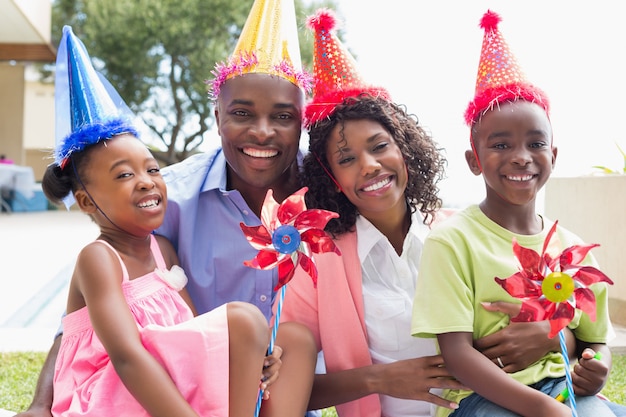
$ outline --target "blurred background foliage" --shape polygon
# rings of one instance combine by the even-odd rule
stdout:
[[[208,88],[206,82],[212,78],[211,72],[217,62],[225,61],[233,50],[254,0],[54,0],[52,7],[52,43],[58,46],[64,25],[69,25],[85,45],[96,67],[114,86],[133,112],[141,117],[149,129],[150,137],[146,141],[163,165],[175,163],[198,151],[205,140],[218,140],[209,136],[214,125],[213,104],[207,94]],[[305,24],[305,19],[321,6],[336,9],[336,0],[295,0],[303,66],[311,72],[312,65],[313,36]],[[53,81],[53,66],[42,67],[43,78]]]

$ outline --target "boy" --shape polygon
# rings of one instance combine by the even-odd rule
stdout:
[[[500,17],[488,11],[480,22],[485,31],[475,95],[464,116],[471,129],[472,150],[466,151],[466,159],[472,173],[484,176],[486,197],[478,206],[472,206],[435,228],[425,242],[414,306],[412,332],[414,336],[436,337],[447,368],[458,380],[474,391],[447,391],[446,399],[460,402],[453,416],[572,416],[572,411],[554,398],[564,388],[564,363],[559,353],[550,353],[525,369],[508,375],[506,354],[490,361],[473,347],[473,340],[486,336],[508,325],[509,317],[483,308],[483,302],[502,299],[504,292],[493,277],[507,277],[518,269],[512,249],[513,237],[520,245],[540,252],[547,233],[553,223],[536,213],[536,195],[547,181],[556,162],[557,150],[553,145],[548,102],[542,91],[527,82],[497,28]],[[607,310],[607,288],[604,283],[591,286],[596,298],[597,316],[595,323],[578,312],[569,326],[577,337],[579,361],[573,376],[579,415],[614,416],[607,403],[595,396],[605,384],[611,365],[611,354],[605,343],[613,332]],[[578,237],[560,227],[556,231],[563,248],[582,243]],[[437,416],[447,416],[451,411],[440,407]],[[597,351],[602,353],[602,359],[592,358]]]

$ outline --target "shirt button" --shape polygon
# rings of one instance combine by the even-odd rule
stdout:
[[[243,210],[243,214],[247,216],[249,215],[249,211],[245,210]]]
[[[265,302],[267,300],[267,296],[265,295],[261,295],[260,297],[260,301],[263,302]]]

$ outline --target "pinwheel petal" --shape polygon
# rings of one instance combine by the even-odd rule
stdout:
[[[525,277],[523,272],[518,272],[506,279],[495,278],[495,281],[512,296],[516,298],[522,298],[537,297],[541,296],[541,285],[534,281]]]
[[[279,208],[279,204],[278,204],[273,197],[273,193],[272,189],[268,189],[262,208],[261,213],[261,222],[268,230],[271,233],[279,226],[277,218],[277,213]]]
[[[311,278],[313,282],[314,287],[318,286],[317,285],[317,270],[312,258],[309,257],[299,252],[298,262],[304,271],[308,273]]]
[[[293,223],[297,216],[304,212],[306,208],[305,200],[304,196],[308,189],[307,187],[304,187],[299,190],[285,199],[280,205],[276,214],[278,221],[282,224],[293,224]]]
[[[568,303],[559,303],[556,307],[555,311],[550,315],[549,320],[551,329],[548,335],[551,338],[558,334],[560,330],[561,330],[569,324],[574,316],[575,309]]]
[[[585,258],[590,250],[601,245],[597,244],[587,244],[585,245],[575,245],[565,249],[560,255],[559,262],[561,266],[561,270],[568,269],[574,267],[578,267]]]
[[[546,314],[550,307],[546,303],[545,299],[534,298],[532,299],[526,300],[522,303],[519,314],[510,320],[513,322],[528,322],[541,321],[547,318]]]
[[[250,245],[259,250],[265,249],[269,247],[272,243],[272,237],[268,230],[263,225],[259,226],[248,226],[243,223],[240,223],[240,226]]]
[[[313,253],[320,253],[333,252],[339,255],[341,254],[339,248],[335,244],[332,238],[326,234],[327,233],[320,229],[309,229],[301,234],[302,241],[307,242],[310,248]]]
[[[296,266],[292,260],[291,256],[286,256],[284,262],[280,262],[278,265],[278,282],[274,289],[276,291],[289,282],[293,278],[295,271]]]
[[[244,261],[244,265],[250,267],[257,269],[265,270],[274,268],[281,262],[285,255],[281,256],[278,252],[271,250],[260,250],[254,258],[250,260]]]
[[[609,284],[613,285],[613,281],[607,276],[602,272],[596,268],[591,266],[581,266],[572,277],[576,280],[579,281],[586,286],[596,283],[601,282],[605,282]]]
[[[513,237],[513,251],[522,269],[524,276],[530,279],[537,279],[537,277],[541,276],[540,272],[538,269],[541,261],[541,257],[536,251],[522,246],[518,244],[516,239]]]
[[[596,321],[596,312],[595,295],[591,289],[587,288],[577,288],[574,292],[576,307],[588,314],[591,321]]]
[[[325,210],[319,209],[309,209],[299,214],[295,219],[294,226],[299,229],[304,228],[311,228],[324,229],[329,221],[333,218],[338,218],[339,216],[337,213]]]

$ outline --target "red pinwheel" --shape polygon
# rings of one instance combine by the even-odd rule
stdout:
[[[573,245],[554,257],[546,252],[557,225],[556,221],[547,235],[541,255],[531,249],[520,246],[514,238],[513,243],[513,251],[521,266],[520,271],[505,279],[495,278],[496,282],[512,296],[523,300],[520,313],[511,321],[522,322],[549,320],[551,327],[549,337],[554,337],[562,329],[570,323],[577,308],[587,313],[592,321],[596,319],[595,296],[589,285],[600,282],[613,283],[606,275],[594,267],[580,265],[590,250],[599,244]]]
[[[280,205],[274,200],[272,190],[268,190],[262,209],[261,216],[262,226],[247,226],[241,222],[240,226],[250,244],[260,252],[254,258],[243,263],[247,266],[258,269],[265,270],[278,267],[278,283],[274,290],[278,290],[292,279],[298,264],[310,275],[314,283],[317,284],[317,270],[311,257],[312,253],[332,252],[340,254],[339,250],[331,238],[323,230],[330,219],[339,217],[337,213],[320,209],[307,209],[304,198],[308,188],[304,187],[283,201]]]

